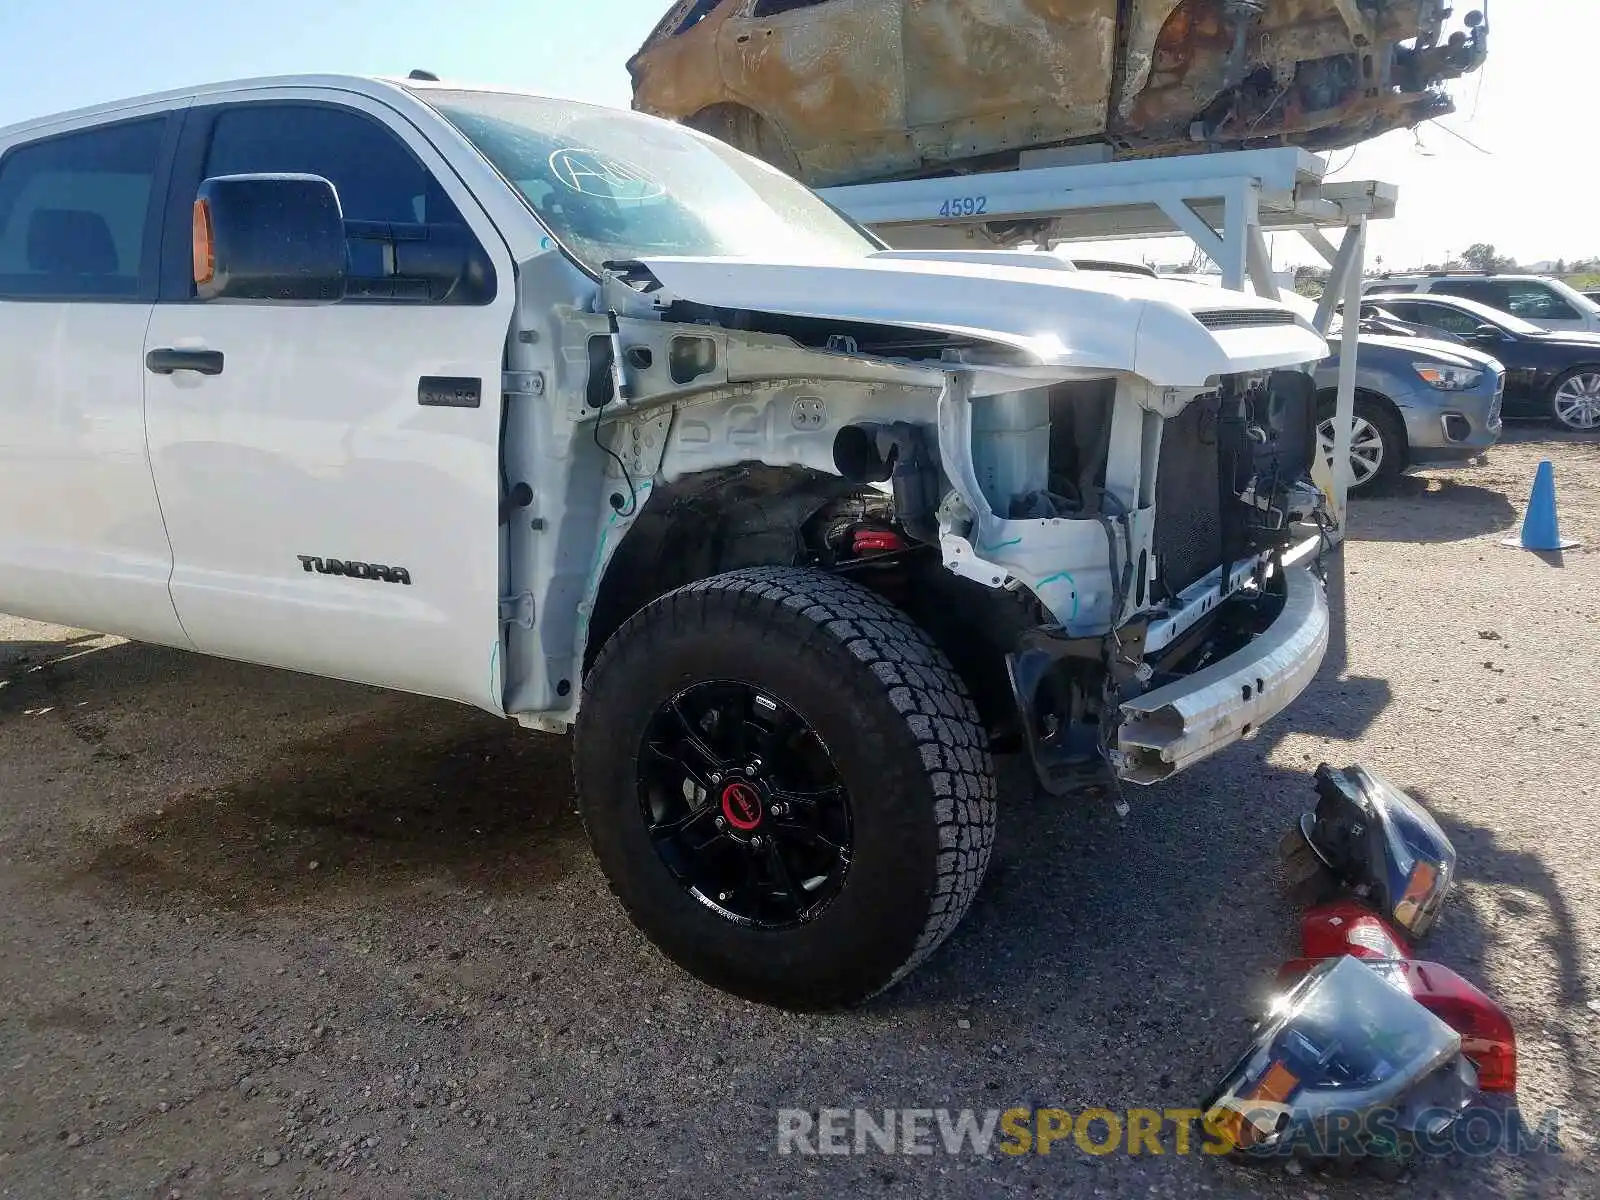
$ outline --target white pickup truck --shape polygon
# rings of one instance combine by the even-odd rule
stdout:
[[[674,960],[717,987],[798,1009],[851,1004],[900,980],[953,930],[980,885],[995,831],[994,748],[1027,752],[1045,789],[1063,793],[1099,773],[1151,784],[1233,742],[1292,702],[1317,671],[1328,637],[1320,583],[1282,560],[1295,530],[1326,521],[1324,493],[1310,482],[1315,402],[1307,370],[1327,349],[1303,318],[1279,304],[1179,283],[1079,272],[1052,255],[894,253],[788,177],[702,134],[643,115],[430,81],[298,76],[188,89],[0,130],[0,610],[169,646],[451,699],[551,732],[574,727],[580,808],[603,869],[630,916]]]

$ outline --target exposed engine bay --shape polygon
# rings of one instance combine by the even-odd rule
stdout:
[[[775,311],[740,304],[737,275],[766,269],[716,260],[659,259],[609,264],[598,313],[569,312],[560,341],[587,419],[595,421],[593,458],[606,480],[598,550],[581,589],[573,640],[591,654],[633,611],[674,587],[738,567],[780,562],[848,575],[881,593],[927,630],[963,676],[996,743],[1031,753],[1042,786],[1060,793],[1112,776],[1151,784],[1237,739],[1299,695],[1320,662],[1328,627],[1320,587],[1303,568],[1284,568],[1282,553],[1327,518],[1325,496],[1313,482],[1315,392],[1307,371],[1321,341],[1280,305],[1166,284],[1088,279],[1070,290],[1044,265],[1000,272],[1009,287],[1051,285],[1046,299],[1100,314],[1075,326],[1085,348],[994,330],[916,327],[853,316],[875,285],[901,296],[920,265],[889,254],[843,270],[813,312],[767,287]],[[1124,331],[1131,318],[1103,288],[1150,292],[1148,324],[1173,323],[1163,348],[1191,331],[1212,353],[1143,364],[1144,375],[1090,363],[1095,322]],[[562,638],[561,622],[548,619],[526,633],[527,651]],[[1169,300],[1251,305],[1180,313]],[[924,286],[917,311],[936,315],[940,302]],[[1190,386],[1154,382],[1172,373],[1201,377]],[[927,275],[960,294],[963,280]]]

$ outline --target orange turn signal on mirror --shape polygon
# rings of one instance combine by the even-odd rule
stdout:
[[[211,282],[215,274],[215,250],[209,201],[201,197],[193,204],[192,236],[193,279],[197,286]]]

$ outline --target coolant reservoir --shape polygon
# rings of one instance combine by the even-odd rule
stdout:
[[[973,459],[977,479],[993,511],[1003,519],[1023,516],[1021,499],[1048,489],[1050,438],[1049,389],[1034,389],[973,399]]]

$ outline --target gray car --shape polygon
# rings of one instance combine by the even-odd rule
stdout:
[[[1409,469],[1465,466],[1482,456],[1500,437],[1505,370],[1495,358],[1471,348],[1421,337],[1363,331],[1357,363],[1356,421],[1351,444],[1352,492],[1377,488]],[[1340,339],[1328,340],[1333,353],[1319,364],[1314,375],[1321,397],[1319,439],[1325,459],[1331,463],[1333,454],[1333,410],[1338,379]]]

